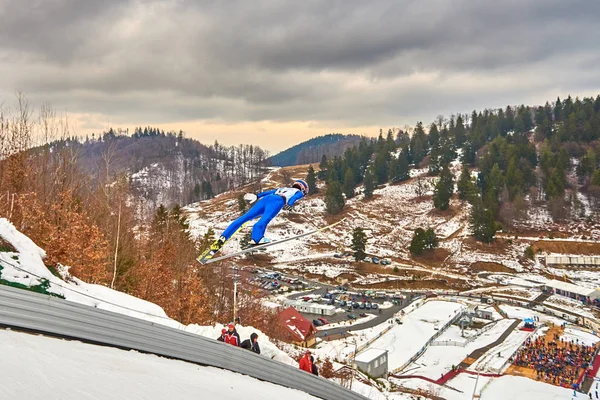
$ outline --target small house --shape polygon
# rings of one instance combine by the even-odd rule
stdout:
[[[388,371],[388,350],[383,350],[371,348],[356,355],[355,360],[355,367],[373,377],[378,378],[387,375]]]
[[[317,331],[313,324],[301,314],[294,307],[288,307],[280,312],[278,315],[280,323],[284,329],[284,334],[286,337],[286,341],[305,347],[312,347],[316,342],[316,337]]]

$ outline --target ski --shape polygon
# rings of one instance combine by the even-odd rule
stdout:
[[[219,246],[218,240],[214,241],[206,250],[197,257],[197,261],[201,263],[201,264],[205,264],[207,260],[211,259],[224,245],[248,224],[248,221],[240,226],[240,228],[233,233],[229,239]]]
[[[275,241],[254,246],[247,248],[231,254],[229,254],[214,258],[205,259],[204,262],[201,261],[202,264],[208,264],[219,261],[229,258],[234,257],[248,253],[266,248],[274,245],[279,244],[315,234],[316,233],[329,229],[343,222],[346,219],[344,218],[339,221],[321,228],[308,232],[298,235]]]

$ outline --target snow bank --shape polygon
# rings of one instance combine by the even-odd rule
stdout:
[[[270,338],[263,333],[261,331],[250,326],[245,327],[236,323],[236,330],[240,336],[241,340],[249,339],[252,333],[257,333],[258,337],[258,341],[261,351],[261,355],[293,366],[298,366],[296,361],[270,341]],[[216,340],[221,334],[221,330],[227,326],[220,324],[215,324],[215,326],[202,326],[195,324],[190,324],[185,329],[186,331]]]
[[[0,351],[2,358],[0,365],[0,398],[37,400],[58,399],[66,400],[97,399],[138,399],[153,400],[176,399],[208,399],[237,400],[241,399],[302,400],[316,398],[303,392],[266,382],[229,371],[141,353],[102,346],[96,346],[75,341],[68,341],[36,335],[0,330]]]

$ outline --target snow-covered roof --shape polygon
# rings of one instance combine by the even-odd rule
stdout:
[[[372,348],[362,352],[356,356],[355,361],[363,363],[370,363],[370,362],[379,358],[384,355],[389,351],[385,350]]]
[[[581,296],[591,296],[598,293],[598,289],[593,289],[580,286],[576,285],[566,282],[555,280],[549,280],[545,285],[545,286],[560,290],[571,293],[577,294]]]
[[[336,306],[317,303],[300,301],[298,300],[287,300],[283,303],[287,306],[297,307],[298,306],[310,307],[310,308],[326,310],[335,310]]]

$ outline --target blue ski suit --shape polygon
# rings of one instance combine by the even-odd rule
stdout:
[[[251,237],[257,244],[264,236],[267,226],[271,221],[282,209],[286,205],[293,206],[295,202],[304,197],[304,194],[299,189],[293,188],[279,188],[257,194],[258,201],[243,215],[232,222],[222,234],[227,240],[245,223],[256,218],[260,217],[260,219],[253,227]]]

